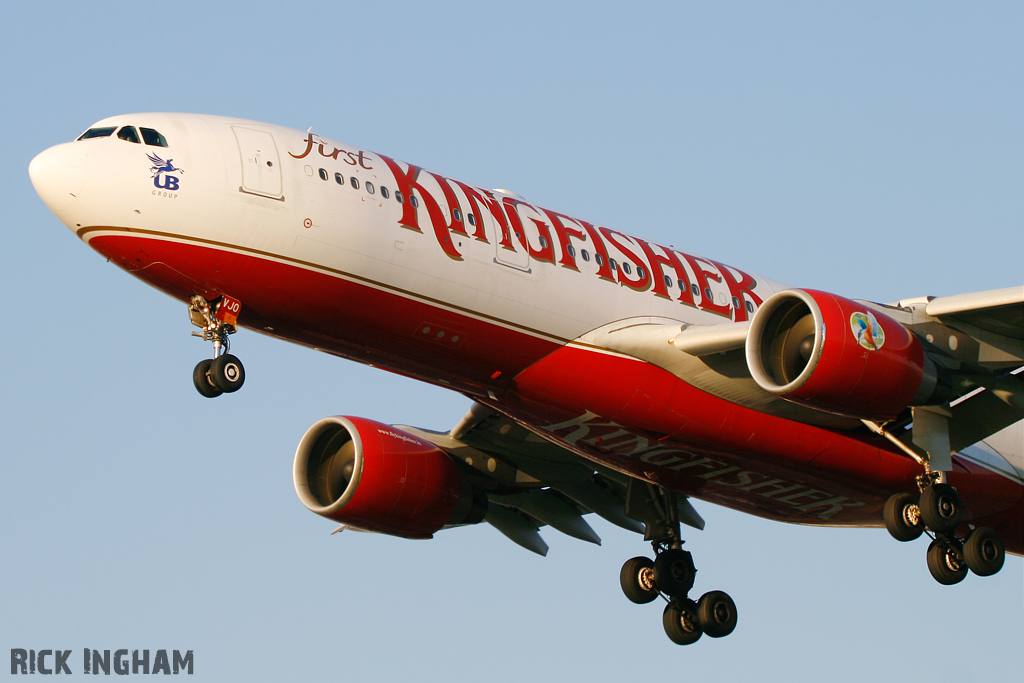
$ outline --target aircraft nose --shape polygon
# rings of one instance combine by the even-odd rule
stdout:
[[[29,174],[36,191],[47,206],[55,213],[68,209],[74,202],[81,190],[86,173],[86,153],[83,145],[75,142],[53,146],[38,155],[30,162]]]

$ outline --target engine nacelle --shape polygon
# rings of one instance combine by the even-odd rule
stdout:
[[[902,325],[888,316],[865,305],[826,292],[793,289],[777,292],[765,301],[752,318],[746,344],[746,359],[753,378],[761,388],[788,400],[820,410],[863,419],[892,420],[908,406],[935,402],[938,383],[936,366],[926,355],[918,338]]]
[[[297,449],[293,469],[294,486],[301,501],[311,511],[355,528],[409,538],[428,538],[445,526],[480,522],[486,510],[486,497],[476,496],[451,457],[429,442],[393,427],[362,418],[335,416],[321,419],[305,433]]]

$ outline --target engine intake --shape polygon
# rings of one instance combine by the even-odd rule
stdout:
[[[294,486],[302,503],[313,512],[359,529],[410,538],[429,538],[443,527],[480,522],[486,510],[486,497],[477,496],[451,457],[431,443],[393,427],[362,418],[335,416],[321,419],[305,433],[297,449],[293,469]]]
[[[863,419],[891,420],[910,405],[921,405],[938,402],[938,369],[925,353],[917,337],[894,319],[861,303],[820,291],[791,289],[780,291],[769,297],[753,316],[746,343],[746,358],[751,375],[760,387],[785,399],[824,411]]]

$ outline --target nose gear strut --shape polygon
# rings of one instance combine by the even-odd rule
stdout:
[[[232,393],[241,388],[245,378],[244,368],[240,360],[229,352],[230,348],[229,336],[237,331],[235,324],[242,304],[237,300],[225,295],[210,301],[199,295],[192,295],[188,309],[191,323],[200,328],[202,332],[193,332],[192,335],[213,343],[213,358],[200,361],[193,370],[193,381],[198,392],[204,397],[213,398],[225,393]]]
[[[632,479],[627,486],[626,515],[644,523],[646,528],[645,539],[651,542],[655,555],[654,561],[642,556],[629,559],[620,570],[620,585],[627,598],[635,603],[644,604],[663,596],[667,603],[663,616],[663,626],[668,637],[677,644],[686,645],[695,642],[704,634],[715,638],[727,636],[734,630],[737,622],[736,606],[729,595],[721,591],[710,591],[694,602],[688,595],[694,584],[696,570],[691,553],[682,549],[680,503],[677,495],[654,485]],[[683,521],[697,528],[703,528],[703,521],[684,498]]]

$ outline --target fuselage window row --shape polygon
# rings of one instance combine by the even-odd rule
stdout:
[[[672,289],[678,284],[681,290],[686,289],[686,284],[681,280],[675,283],[669,275],[664,275],[666,288]],[[344,188],[345,184],[345,176],[340,173],[334,173],[334,181]],[[462,209],[452,209],[452,217],[459,222],[463,222]],[[375,194],[374,182],[368,181],[362,184],[370,195]],[[389,199],[391,194],[386,185],[380,185],[380,195],[385,199]],[[714,296],[710,288],[705,288],[702,298],[708,301],[714,301]],[[633,274],[633,265],[625,260],[621,267],[628,274]],[[636,266],[638,278],[646,278],[647,274],[642,265]],[[359,188],[359,179],[353,176],[348,180],[354,190]],[[405,201],[400,192],[396,190],[394,194],[395,201],[400,205]],[[465,216],[470,225],[476,226],[476,216],[470,213]],[[581,249],[580,254],[584,261],[590,261],[590,253],[585,249]],[[613,271],[619,269],[620,265],[612,258],[607,261]],[[695,285],[690,285],[694,297],[701,297],[700,288]],[[329,178],[327,169],[321,168],[318,175],[325,181]],[[569,245],[566,251],[570,257],[575,258],[577,252],[573,246]],[[732,308],[744,307],[737,297],[732,297]],[[754,313],[754,303],[745,300],[745,307],[748,312]],[[419,208],[420,202],[415,196],[411,196],[409,200],[415,208]],[[594,254],[598,266],[604,266],[604,260],[600,254]],[[548,242],[544,236],[540,236],[541,248],[547,250]]]

